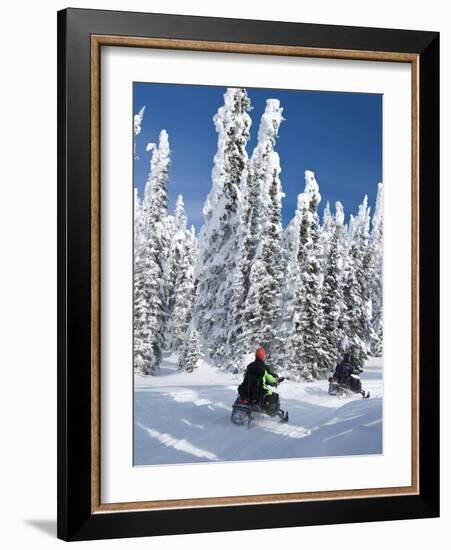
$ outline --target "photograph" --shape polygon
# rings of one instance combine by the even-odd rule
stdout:
[[[133,466],[141,466],[372,455],[383,455],[383,386],[385,369],[397,367],[384,364],[383,313],[383,94],[244,87],[231,83],[220,86],[134,82],[133,87],[133,116],[129,126],[134,138],[130,159],[133,170],[133,356]]]

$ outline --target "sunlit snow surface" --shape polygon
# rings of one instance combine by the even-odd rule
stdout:
[[[243,376],[220,372],[204,362],[192,373],[180,373],[176,368],[176,357],[167,355],[162,363],[160,376],[135,376],[134,443],[134,465],[145,465],[244,460],[378,454],[382,453],[382,359],[369,360],[361,376],[364,389],[371,392],[371,399],[363,399],[359,396],[342,399],[327,395],[328,382],[298,383],[286,380],[278,388],[282,408],[289,411],[290,421],[286,424],[279,423],[277,419],[257,414],[250,428],[233,425],[230,421],[231,407]]]

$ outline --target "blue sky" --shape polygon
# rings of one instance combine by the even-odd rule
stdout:
[[[255,145],[260,117],[264,111],[266,98],[276,98],[280,100],[285,120],[281,126],[276,147],[281,159],[281,182],[286,196],[283,202],[282,220],[285,227],[295,212],[297,196],[304,188],[304,170],[314,171],[322,194],[320,214],[328,200],[334,210],[335,201],[340,200],[344,205],[346,218],[356,211],[365,194],[369,196],[369,204],[374,207],[378,182],[382,180],[382,95],[366,94],[246,88],[254,109],[249,113],[252,119],[251,136],[248,146],[249,157]],[[202,206],[211,186],[211,170],[218,139],[211,119],[223,102],[224,87],[142,83],[134,83],[134,114],[146,105],[141,133],[136,138],[136,151],[139,158],[134,165],[134,183],[141,195],[149,173],[150,153],[145,151],[148,142],[157,142],[160,129],[166,129],[169,135],[172,165],[169,192],[169,210],[173,211],[177,194],[183,194],[189,222],[199,229],[202,224]]]

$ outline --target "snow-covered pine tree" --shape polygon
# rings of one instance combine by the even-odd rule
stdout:
[[[349,222],[347,228],[345,242],[345,244],[347,251],[348,254],[355,240],[356,236],[356,231],[358,219],[352,214],[350,214]]]
[[[199,333],[192,323],[187,334],[178,359],[178,369],[190,372],[197,368],[200,357],[200,342]]]
[[[140,111],[136,114],[134,116],[134,139],[133,143],[134,147],[134,156],[135,160],[138,160],[139,158],[136,153],[136,136],[140,134],[141,132],[141,125],[144,115],[145,110],[145,106],[143,106]]]
[[[249,340],[249,331],[245,319],[244,303],[248,291],[249,281],[249,262],[244,244],[246,234],[248,234],[249,226],[246,220],[247,201],[242,193],[240,205],[238,211],[238,220],[236,228],[237,242],[237,259],[231,281],[229,294],[230,299],[227,303],[227,314],[225,320],[225,339],[223,347],[223,359],[221,362],[221,367],[237,372],[243,365],[242,357],[245,355]]]
[[[182,195],[179,195],[176,202],[175,213],[174,217],[167,220],[169,239],[167,250],[168,252],[164,267],[165,300],[167,320],[165,332],[165,348],[169,350],[172,346],[173,332],[173,319],[175,303],[175,297],[176,283],[178,279],[182,265],[185,248],[185,243],[187,236],[187,218]]]
[[[281,345],[278,351],[276,360],[271,362],[278,368],[282,367],[289,369],[291,353],[290,348],[294,322],[294,318],[296,291],[299,271],[298,261],[299,235],[299,227],[305,196],[303,193],[297,196],[297,206],[295,214],[285,229],[282,234],[281,247],[281,269],[283,274],[282,291],[282,301],[279,318],[277,324],[277,338]]]
[[[183,252],[180,267],[175,285],[174,297],[173,320],[173,330],[172,349],[176,351],[181,350],[187,338],[188,331],[192,318],[192,312],[195,296],[196,287],[194,275],[194,267],[196,259],[197,249],[197,241],[194,226],[192,226],[185,239]]]
[[[372,321],[374,332],[377,337],[372,344],[372,354],[376,356],[382,356],[383,348],[383,184],[379,182],[375,210],[372,220],[371,243],[371,270],[372,286],[371,290],[372,310]]]
[[[144,238],[144,214],[143,205],[141,200],[139,196],[137,188],[134,188],[134,258],[136,258],[142,246]]]
[[[209,354],[218,366],[222,366],[226,356],[226,347],[228,334],[229,308],[236,292],[241,293],[241,289],[237,289],[236,284],[237,252],[239,245],[241,226],[240,216],[243,212],[241,205],[243,199],[241,190],[246,186],[248,166],[248,158],[246,150],[251,122],[248,112],[250,108],[250,101],[244,88],[229,88],[224,95],[224,104],[218,111],[214,118],[215,127],[218,134],[218,149],[214,159],[214,166],[212,172],[212,186],[203,209],[204,221],[199,238],[199,251],[195,277],[199,280],[195,311],[197,326],[208,348]]]
[[[143,106],[138,113],[134,115],[134,134],[135,136],[140,134],[141,132],[141,124],[143,119],[145,108],[145,106]]]
[[[343,280],[345,245],[344,211],[340,202],[336,202],[336,210],[335,219],[331,218],[328,222],[331,237],[328,243],[327,254],[325,258],[325,263],[322,293],[323,327],[325,360],[328,368],[333,369],[342,357],[343,351],[342,347],[344,336],[344,325],[343,318],[345,306],[343,300]]]
[[[135,260],[134,293],[134,363],[136,368],[143,373],[154,374],[158,372],[162,349],[164,329],[166,317],[165,306],[165,295],[163,283],[163,267],[167,253],[165,249],[169,238],[166,234],[167,198],[167,190],[169,179],[170,157],[169,142],[167,132],[163,129],[160,134],[158,149],[153,146],[150,172],[145,192],[145,239],[138,255]]]
[[[303,247],[307,238],[306,227],[309,207],[309,196],[305,192],[298,195],[297,200],[297,208],[293,219],[285,232],[286,239],[285,244],[286,249],[289,254],[286,265],[285,273],[282,333],[285,341],[285,359],[286,365],[292,372],[297,377],[301,368],[300,361],[303,347],[302,334],[298,329],[302,313],[299,307],[303,290],[301,276],[304,265]],[[301,227],[305,228],[301,233]]]
[[[148,177],[144,189],[143,196],[141,202],[141,207],[143,219],[142,236],[144,241],[147,241],[149,234],[149,214],[151,203],[152,198],[151,179],[151,162]],[[153,152],[158,148],[155,143],[148,143],[146,147],[146,151],[150,153],[152,161]]]
[[[305,175],[305,191],[299,202],[300,209],[299,216],[300,220],[297,253],[298,276],[296,281],[293,330],[291,340],[291,366],[300,377],[310,380],[322,378],[327,374],[327,370],[324,349],[325,345],[322,330],[323,321],[321,304],[320,267],[320,230],[317,210],[321,197],[318,186],[313,172],[306,170]]]
[[[280,126],[283,120],[280,102],[275,99],[268,99],[261,120],[258,135],[258,142],[251,157],[249,173],[250,204],[249,229],[245,236],[243,249],[247,254],[248,269],[247,292],[243,317],[244,324],[243,332],[248,334],[244,345],[247,351],[262,345],[268,352],[268,359],[274,364],[277,355],[280,355],[280,343],[276,330],[280,315],[283,272],[281,268],[281,238],[282,232],[281,213],[283,193],[281,188],[280,175],[281,170],[279,155],[274,149]]]
[[[331,213],[330,206],[329,202],[327,202],[323,212],[323,223],[320,229],[320,241],[321,263],[321,270],[322,274],[325,271],[326,265],[329,246],[334,230],[334,220]]]
[[[344,319],[345,335],[347,346],[347,351],[350,355],[352,364],[362,367],[369,354],[371,345],[375,337],[372,324],[371,297],[371,272],[370,268],[371,258],[371,249],[369,239],[370,210],[367,195],[360,206],[358,216],[352,220],[352,240],[348,255],[343,292],[343,297],[345,305]]]

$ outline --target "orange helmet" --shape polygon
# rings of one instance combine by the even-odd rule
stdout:
[[[255,355],[257,360],[258,359],[264,361],[266,357],[266,352],[264,348],[263,347],[259,347],[261,348],[258,348]]]

